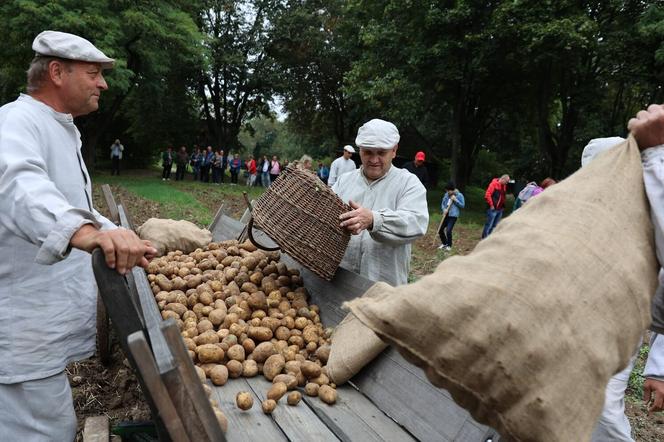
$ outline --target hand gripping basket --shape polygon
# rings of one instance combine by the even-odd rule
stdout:
[[[350,239],[350,234],[339,226],[339,215],[352,209],[343,203],[338,196],[313,173],[289,165],[258,200],[254,202],[248,232],[250,240],[259,248],[268,249],[255,242],[251,233],[254,223],[270,236],[279,246],[284,251],[310,270],[326,280],[331,280],[343,257]]]

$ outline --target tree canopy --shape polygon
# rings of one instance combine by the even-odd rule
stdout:
[[[372,117],[392,120],[401,131],[400,155],[411,158],[416,150],[425,150],[428,160],[438,164],[442,178],[452,177],[461,188],[469,183],[481,184],[492,175],[507,172],[521,179],[562,178],[578,167],[580,151],[590,138],[626,134],[626,120],[645,105],[661,101],[664,57],[664,4],[654,0],[553,1],[549,0],[398,0],[158,0],[150,1],[104,0],[7,0],[0,5],[0,15],[5,31],[0,47],[0,103],[10,102],[24,89],[25,72],[32,56],[31,41],[41,30],[52,29],[81,34],[118,61],[115,69],[106,73],[110,89],[102,95],[100,111],[78,119],[88,165],[108,156],[108,145],[116,138],[123,139],[131,165],[145,166],[165,147],[205,145],[257,155],[335,157],[344,144],[352,143],[358,126]]]

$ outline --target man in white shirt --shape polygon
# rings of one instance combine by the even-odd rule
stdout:
[[[328,185],[333,186],[340,176],[345,173],[356,170],[356,163],[352,160],[352,156],[355,151],[353,147],[349,145],[345,145],[343,149],[343,154],[332,162],[329,175],[328,181]]]
[[[426,233],[429,218],[425,188],[416,176],[405,170],[393,166],[392,161],[396,154],[400,137],[395,124],[375,118],[360,127],[356,140],[362,162],[362,168],[340,175],[332,188],[342,200],[349,203],[353,210],[341,215],[341,226],[349,230],[352,236],[342,262],[342,266],[375,281],[382,281],[396,286],[407,283],[410,264],[412,242]]]
[[[96,287],[92,272],[89,252],[99,247],[104,252],[107,264],[123,275],[136,265],[146,266],[157,251],[129,230],[117,228],[93,208],[91,182],[80,152],[81,140],[73,118],[98,110],[100,93],[108,88],[101,70],[112,67],[114,60],[107,57],[87,40],[71,34],[46,31],[37,36],[32,46],[36,53],[28,71],[27,93],[0,109],[0,257],[0,377],[0,428],[4,436],[17,441],[51,440],[70,441],[74,439],[77,425],[70,388],[64,369],[70,362],[90,357],[95,350]]]

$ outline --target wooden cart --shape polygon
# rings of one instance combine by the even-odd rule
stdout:
[[[381,441],[441,441],[494,442],[500,439],[496,431],[474,421],[466,411],[456,405],[448,393],[431,385],[420,369],[408,363],[392,348],[389,348],[346,384],[338,387],[338,402],[331,406],[317,399],[303,395],[303,401],[296,407],[281,405],[270,415],[263,414],[259,406],[271,384],[262,377],[230,379],[223,387],[213,387],[214,397],[227,417],[229,425],[225,438],[229,441]],[[299,269],[313,302],[320,307],[321,319],[325,326],[333,326],[339,323],[346,313],[341,307],[342,303],[363,294],[374,282],[340,267],[332,281],[325,281],[284,255],[281,259],[290,267]],[[210,429],[201,429],[197,437],[190,436],[192,419],[204,427],[211,424],[200,418],[210,413],[200,411],[184,414],[176,403],[172,411],[181,422],[177,425],[193,440],[224,440],[218,436],[210,436]],[[245,228],[244,224],[225,215],[220,210],[210,228],[215,241],[237,238]],[[163,410],[150,399],[158,426],[162,426],[160,439],[174,438]],[[155,300],[133,293],[144,316],[154,317],[159,314]],[[157,360],[170,350],[161,348],[148,328],[152,349],[152,378],[159,377]],[[235,406],[235,395],[241,391],[250,392],[254,397],[254,407],[248,411],[242,411]],[[184,375],[176,382],[185,382],[177,388],[170,386],[160,392],[167,399],[190,388],[191,376]],[[171,334],[165,346],[180,346],[173,353],[181,353],[183,346],[181,342],[174,342],[171,324]],[[133,272],[135,280],[145,276],[141,269]],[[257,238],[267,244],[270,240],[259,232]],[[95,267],[96,273],[104,262],[98,258]],[[192,362],[180,360],[177,364],[190,366]],[[180,367],[179,373],[183,375],[187,370]],[[144,372],[139,368],[139,375],[144,378]],[[143,282],[132,281],[139,287]],[[100,292],[104,295],[104,288],[100,286]],[[154,393],[148,389],[147,397]]]

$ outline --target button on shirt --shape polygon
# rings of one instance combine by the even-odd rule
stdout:
[[[21,95],[17,100],[0,108],[0,257],[0,374],[0,383],[8,384],[49,377],[62,371],[68,363],[93,355],[95,348],[96,289],[88,253],[69,247],[70,238],[83,224],[92,224],[98,227],[115,228],[113,224],[92,208],[90,179],[80,152],[80,135],[70,114],[60,113],[27,95]]]
[[[426,233],[429,217],[426,196],[426,190],[417,177],[406,170],[391,166],[387,173],[379,179],[371,182],[366,179],[361,168],[349,173],[342,174],[332,188],[343,201],[347,203],[351,200],[364,207],[372,210],[374,221],[372,230],[363,230],[359,235],[352,235],[341,266],[375,281],[383,281],[395,286],[407,283],[411,256],[411,243]]]

